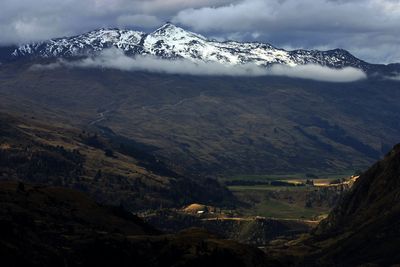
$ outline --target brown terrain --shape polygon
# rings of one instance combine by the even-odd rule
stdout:
[[[277,78],[259,78],[185,77],[170,75],[87,69],[81,70],[65,68],[51,70],[31,71],[31,62],[20,62],[0,66],[0,253],[6,266],[204,266],[387,266],[400,263],[398,248],[400,241],[400,146],[396,147],[380,161],[356,178],[335,182],[307,181],[289,185],[287,181],[276,180],[250,181],[254,185],[227,184],[224,178],[239,175],[281,174],[285,172],[302,174],[348,172],[364,169],[386,153],[398,139],[400,131],[398,120],[400,113],[398,84],[390,81],[375,80],[341,85]]]
[[[183,205],[194,202],[212,203],[222,205],[235,205],[235,199],[230,192],[214,180],[204,179],[197,177],[184,176],[168,168],[150,153],[146,152],[147,146],[128,139],[116,136],[111,138],[102,136],[102,132],[88,132],[60,123],[54,123],[50,124],[30,117],[17,117],[4,114],[0,114],[0,180],[7,180],[11,179],[50,185],[70,187],[88,193],[100,202],[111,205],[122,206],[132,211],[153,208]]]

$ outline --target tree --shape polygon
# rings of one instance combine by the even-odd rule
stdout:
[[[307,179],[305,183],[307,185],[314,186],[314,181],[313,180],[309,180]]]
[[[101,170],[98,170],[94,178],[94,182],[95,180],[96,182],[100,180],[102,178],[102,174]]]
[[[113,151],[110,149],[105,149],[105,156],[110,157],[115,157]]]

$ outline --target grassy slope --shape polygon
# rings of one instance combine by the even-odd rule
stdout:
[[[67,120],[85,126],[98,119],[100,112],[106,112],[106,119],[98,123],[110,127],[116,132],[144,143],[160,148],[157,153],[169,161],[169,165],[178,168],[183,165],[183,171],[231,175],[242,173],[258,174],[262,173],[333,172],[353,170],[367,166],[386,151],[396,140],[400,130],[398,125],[400,92],[396,83],[385,81],[372,81],[348,84],[331,84],[279,78],[255,78],[197,77],[76,69],[60,69],[35,72],[25,70],[28,66],[13,66],[1,67],[0,92],[2,99],[0,108],[50,119]]]
[[[293,187],[258,185],[260,186],[232,186],[228,187],[238,199],[247,204],[247,205],[239,209],[239,211],[246,215],[269,217],[283,219],[305,219],[314,220],[320,216],[328,213],[332,207],[324,200],[321,202],[316,201],[311,207],[306,207],[306,203],[310,195],[315,194],[315,188],[307,187]]]
[[[278,180],[279,181],[296,180],[319,179],[317,180],[326,179],[324,180],[330,179],[334,179],[345,178],[349,177],[354,174],[354,171],[347,171],[349,172],[329,173],[322,173],[312,174],[317,177],[307,177],[307,173],[296,173],[280,174],[276,174],[244,175],[246,174],[241,175],[237,175],[229,177],[224,177],[220,178],[221,182],[228,181],[256,181],[260,182],[265,181],[265,182]]]
[[[38,183],[71,187],[90,193],[97,200],[108,204],[121,205],[132,210],[138,210],[148,208],[155,208],[161,206],[179,206],[194,202],[234,205],[235,201],[228,191],[214,181],[207,181],[182,176],[166,168],[149,154],[137,148],[133,149],[131,143],[118,141],[101,136],[101,132],[97,134],[96,142],[92,141],[94,134],[80,131],[79,129],[66,125],[60,122],[49,124],[38,119],[27,118],[20,118],[0,113],[0,179],[6,179],[23,180]],[[105,150],[113,150],[113,156],[107,156]],[[122,150],[120,144],[125,145]]]

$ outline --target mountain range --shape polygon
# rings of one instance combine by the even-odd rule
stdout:
[[[166,59],[185,59],[195,62],[214,62],[229,65],[253,64],[265,67],[275,64],[281,64],[292,66],[311,64],[316,64],[333,68],[354,67],[371,73],[376,72],[391,72],[400,69],[399,65],[394,64],[388,65],[382,65],[370,64],[357,58],[347,51],[342,49],[337,49],[325,51],[311,50],[297,50],[289,51],[275,47],[268,43],[227,41],[220,42],[186,30],[171,23],[167,23],[150,34],[139,31],[118,29],[98,29],[77,36],[57,38],[45,41],[31,43],[22,45],[13,49],[8,48],[3,54],[3,59],[14,60],[24,58],[70,58],[95,55],[105,49],[116,48],[123,50],[128,56],[143,55],[150,55]]]

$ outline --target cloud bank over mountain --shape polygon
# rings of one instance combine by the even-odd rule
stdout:
[[[367,77],[366,74],[362,71],[356,68],[348,67],[341,69],[334,69],[317,65],[309,64],[311,65],[300,65],[295,67],[291,67],[283,65],[274,65],[269,71],[269,75],[284,76],[295,78],[308,79],[320,81],[331,82],[352,82],[368,78]]]
[[[143,56],[131,57],[127,56],[120,50],[114,48],[105,50],[97,56],[87,58],[75,61],[60,60],[54,63],[46,64],[37,64],[32,66],[31,70],[49,70],[62,67],[95,68],[108,69],[116,69],[124,71],[143,71],[159,73],[189,75],[212,76],[237,76],[241,77],[272,76],[284,76],[294,78],[308,79],[327,82],[351,82],[361,80],[367,77],[365,73],[361,70],[349,67],[341,69],[334,69],[317,65],[307,65],[292,67],[280,65],[275,65],[268,69],[252,64],[247,64],[231,66],[216,63],[194,62],[182,59],[170,60],[162,59],[151,56]]]
[[[397,74],[396,74],[392,76],[386,77],[387,79],[395,81],[399,81],[400,83],[400,73],[399,73]]]

